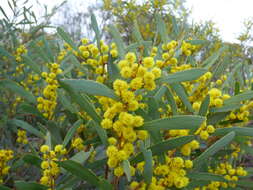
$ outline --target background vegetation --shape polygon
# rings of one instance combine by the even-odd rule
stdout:
[[[28,1],[8,1],[11,15],[0,6],[0,11],[3,16],[0,23],[0,189],[48,189],[52,190],[97,189],[195,189],[252,189],[252,149],[251,140],[253,135],[252,122],[253,95],[252,86],[252,20],[245,21],[245,27],[238,38],[239,43],[225,43],[219,35],[219,31],[211,21],[202,24],[188,23],[190,13],[183,0],[163,1],[105,0],[91,5],[86,12],[75,12],[67,2],[55,8],[41,18],[37,18],[31,7],[27,6]]]

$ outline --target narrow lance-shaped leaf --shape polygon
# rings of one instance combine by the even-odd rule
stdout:
[[[177,115],[177,105],[173,95],[169,87],[167,87],[166,95],[167,99],[168,102],[172,110],[173,115]]]
[[[35,72],[40,75],[41,72],[40,69],[37,62],[36,64],[28,55],[24,55],[22,56],[23,58],[25,63]]]
[[[107,139],[108,139],[107,134],[105,130],[105,129],[102,128],[97,122],[93,121],[91,121],[90,124],[93,128],[94,127],[101,141],[104,145],[107,145],[108,144]]]
[[[97,113],[94,107],[91,103],[86,95],[82,95],[75,91],[68,85],[65,84],[60,81],[61,86],[68,92],[73,101],[77,103],[80,107],[83,110],[95,121],[98,123],[100,123],[102,119]]]
[[[92,28],[95,33],[97,44],[97,46],[100,50],[100,41],[101,37],[100,32],[98,27],[98,23],[97,22],[96,17],[92,11],[91,16],[91,24]]]
[[[10,119],[10,123],[11,123],[19,127],[20,127],[30,133],[38,137],[43,138],[45,137],[45,135],[37,129],[32,126],[24,121],[16,119],[12,119],[11,121]]]
[[[113,93],[115,92],[103,84],[97,82],[92,80],[78,79],[61,79],[61,83],[69,86],[74,90],[77,92],[85,93],[98,96],[104,96],[112,98],[117,100],[119,98]]]
[[[119,56],[122,58],[124,58],[125,52],[125,46],[123,41],[121,37],[121,35],[117,28],[113,25],[109,25],[109,31],[111,34],[115,43],[116,43],[118,52],[119,52]]]
[[[215,174],[202,172],[193,172],[195,173],[191,172],[193,173],[188,173],[187,175],[190,179],[195,180],[213,181],[217,181],[226,182],[226,181],[223,176]]]
[[[16,181],[15,184],[16,189],[19,190],[27,190],[25,189],[30,190],[47,190],[48,188],[49,187],[33,182],[28,182],[20,181]]]
[[[74,175],[78,177],[83,180],[87,181],[87,183],[91,184],[101,189],[106,190],[108,189],[103,189],[103,187],[101,185],[101,181],[91,170],[84,167],[80,164],[76,162],[71,160],[66,160],[68,161],[58,162],[59,165]],[[111,187],[109,188],[112,189],[111,184],[110,186],[109,182],[105,182],[103,183],[107,183],[107,187]]]
[[[57,32],[64,41],[71,46],[74,50],[78,51],[77,47],[76,46],[68,33],[65,32],[62,28],[58,27],[57,30]]]
[[[163,43],[167,43],[169,39],[169,37],[166,29],[166,25],[164,21],[163,20],[161,15],[157,13],[155,16],[156,24],[158,32],[163,42]]]
[[[149,148],[148,151],[144,146],[143,142],[141,141],[140,140],[140,145],[141,151],[143,155],[145,163],[144,166],[144,171],[143,173],[145,182],[148,184],[150,184],[152,179],[153,173],[153,169],[152,156],[152,152]]]
[[[68,131],[63,141],[62,145],[65,147],[70,141],[77,129],[79,128],[83,121],[81,119],[77,121],[73,124],[73,125]]]
[[[241,102],[242,101],[248,100],[253,98],[253,91],[249,90],[251,91],[247,91],[243,93],[239,94],[235,96],[233,96],[230,98],[224,101],[224,105],[233,104],[237,104]]]
[[[5,88],[10,90],[14,93],[19,95],[25,99],[29,102],[32,103],[36,103],[36,98],[29,92],[25,90],[22,86],[15,82],[10,80],[0,80],[0,88]]]
[[[202,163],[206,161],[213,155],[226,146],[232,141],[235,136],[235,132],[231,131],[233,132],[228,133],[228,134],[217,141],[208,148],[199,156],[194,160],[194,167],[200,167]]]
[[[227,134],[233,131],[233,133],[234,131],[236,135],[241,136],[249,136],[253,137],[253,128],[245,127],[231,127],[227,128],[224,128],[216,129],[213,135],[216,136],[222,136]]]
[[[178,129],[191,129],[193,130],[199,127],[205,119],[205,118],[200,116],[186,115],[182,115],[178,116],[175,116],[168,118],[159,119],[144,123],[143,127],[139,128],[141,129],[150,130],[159,130]]]
[[[173,73],[174,74],[169,74],[166,76],[160,79],[159,81],[169,83],[169,84],[181,82],[188,81],[196,80],[197,79],[201,76],[207,72],[207,70],[205,69],[200,68],[198,69],[191,69],[179,72]]]
[[[203,116],[207,116],[205,115],[207,114],[210,102],[210,97],[211,96],[207,95],[201,104],[201,106],[199,110],[199,115]]]
[[[182,136],[184,137],[179,137],[167,140],[156,144],[148,148],[152,151],[152,154],[153,156],[160,155],[169,150],[172,150],[178,147],[184,146],[183,145],[188,143],[195,139],[195,137],[193,136]],[[141,153],[140,153],[135,156],[135,157],[130,160],[131,163],[136,163],[140,162],[144,160],[143,154]]]
[[[131,180],[131,171],[130,164],[128,160],[124,160],[122,164],[123,165],[123,169],[126,175],[128,181],[130,182]]]
[[[181,84],[177,83],[174,83],[170,85],[172,88],[176,93],[182,101],[183,103],[190,112],[194,112],[194,111],[191,104],[188,99],[188,96],[184,88]]]

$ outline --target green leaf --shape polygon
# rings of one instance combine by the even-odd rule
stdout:
[[[93,148],[89,148],[91,149],[87,152],[81,151],[77,153],[69,159],[73,161],[74,161],[81,164],[84,164],[86,160],[90,157],[90,155],[94,150]]]
[[[42,159],[32,154],[27,154],[23,156],[24,163],[25,162],[29,164],[33,165],[39,168],[41,168],[41,165]]]
[[[218,112],[211,115],[208,115],[207,119],[207,123],[212,125],[216,124],[225,119],[228,114],[229,116],[229,112]]]
[[[167,87],[163,85],[162,85],[156,93],[155,92],[154,98],[156,101],[160,101],[162,97],[163,97],[167,90]]]
[[[240,179],[239,181],[235,182],[236,184],[242,187],[244,187],[253,188],[253,184],[252,180],[242,180]]]
[[[231,132],[217,141],[208,148],[199,156],[194,160],[194,166],[199,167],[202,165],[199,163],[202,163],[208,160],[209,158],[231,142],[235,136],[235,132]]]
[[[113,59],[110,54],[108,64],[107,63],[107,68],[109,76],[109,81],[112,82],[116,80],[116,79],[121,77],[120,76],[119,70],[116,64],[113,63]]]
[[[131,173],[130,164],[128,160],[124,160],[122,164],[123,165],[123,169],[126,175],[128,182],[132,181],[131,180]]]
[[[142,141],[140,141],[141,144],[140,145],[141,151],[143,155],[145,163],[144,166],[144,171],[143,173],[144,177],[144,181],[148,184],[150,184],[152,179],[153,173],[153,166],[152,157],[152,153],[150,149],[148,151],[144,146],[144,145]]]
[[[68,142],[69,143],[76,131],[80,126],[83,122],[80,118],[79,120],[74,123],[73,125],[68,131],[64,139],[62,144],[64,147],[67,146]]]
[[[227,48],[227,46],[224,46],[222,47],[218,50],[219,51],[213,54],[205,60],[202,64],[202,66],[206,69],[210,69],[215,63],[218,59],[224,50],[225,51]]]
[[[213,135],[216,136],[222,136],[227,134],[233,131],[233,133],[234,131],[236,135],[241,136],[249,136],[253,137],[253,128],[245,127],[232,127],[228,128],[222,128],[216,129]]]
[[[15,184],[16,189],[19,190],[47,190],[48,188],[49,187],[33,182],[28,182],[20,181],[16,181]]]
[[[74,90],[77,92],[85,93],[98,96],[105,96],[113,99],[118,100],[118,97],[113,93],[115,92],[103,84],[97,82],[92,80],[78,79],[61,79],[61,83],[62,83],[69,86]]]
[[[223,176],[215,174],[202,172],[195,172],[193,173],[188,173],[187,175],[190,179],[195,180],[211,181],[218,181],[225,182],[228,180],[225,180]]]
[[[193,130],[197,128],[202,124],[205,119],[204,117],[191,115],[182,115],[178,116],[175,116],[168,118],[159,119],[144,123],[143,127],[140,127],[140,129],[151,130],[159,130],[178,129],[191,129]]]
[[[175,83],[189,81],[195,80],[199,78],[201,76],[207,72],[207,70],[205,69],[200,68],[198,69],[191,69],[179,72],[173,73],[174,74],[169,74],[166,76],[160,79],[161,82],[165,82],[170,84]]]
[[[209,41],[207,40],[187,40],[186,42],[191,44],[194,45],[203,45],[207,43],[209,43]]]
[[[101,127],[97,122],[93,121],[91,121],[90,125],[95,128],[96,131],[101,141],[104,145],[107,145],[108,144],[107,139],[108,139],[107,135],[106,130]]]
[[[3,56],[5,56],[9,58],[13,61],[15,62],[15,60],[14,56],[7,51],[1,46],[0,47],[0,54]]]
[[[58,162],[59,165],[74,175],[78,177],[83,180],[87,181],[87,183],[91,184],[99,188],[100,187],[101,189],[101,181],[91,170],[84,167],[80,164],[76,162],[71,160],[66,160],[68,161]],[[109,186],[111,187],[112,186],[108,183],[110,182],[104,182]],[[105,188],[104,190],[106,190]]]
[[[122,38],[121,39],[121,35],[117,28],[113,25],[109,25],[109,31],[112,36],[114,41],[116,44],[117,48],[120,58],[124,58],[125,54],[125,45]]]
[[[70,111],[72,113],[76,113],[78,112],[77,108],[73,105],[64,93],[65,92],[61,89],[58,89],[58,96],[61,103],[63,107]]]
[[[65,32],[62,28],[58,27],[57,30],[57,32],[64,41],[71,46],[74,50],[78,51],[78,49],[72,40],[69,34]]]
[[[77,103],[80,107],[83,110],[95,121],[98,123],[100,123],[102,119],[97,113],[94,107],[91,103],[87,96],[85,95],[81,95],[75,91],[69,86],[64,84],[65,83],[61,83],[61,85],[69,94],[73,101]]]
[[[235,96],[233,96],[230,98],[224,101],[224,105],[233,104],[238,104],[242,101],[248,100],[253,98],[253,91],[247,91],[245,92],[244,92]]]
[[[39,63],[34,62],[29,56],[25,55],[22,56],[22,57],[25,63],[27,63],[28,66],[35,72],[40,75],[41,72],[39,67],[38,64]]]
[[[143,41],[143,39],[140,31],[138,25],[137,20],[134,20],[133,31],[132,30],[133,36],[136,42],[137,41],[139,43]]]
[[[100,42],[101,36],[99,30],[97,21],[95,16],[93,12],[91,14],[91,26],[93,30],[95,33],[97,44],[97,46],[100,50]]]
[[[173,115],[177,115],[177,105],[173,95],[169,87],[167,87],[166,95],[167,99],[168,102],[172,110]]]
[[[21,112],[22,109],[22,112],[37,116],[38,117],[42,119],[44,119],[44,117],[41,113],[41,111],[40,113],[36,107],[26,103],[22,103],[18,108],[19,108]]]
[[[45,135],[41,132],[29,124],[21,120],[16,119],[12,119],[11,121],[10,119],[10,123],[11,123],[19,127],[20,127],[30,133],[35,135],[35,136],[39,137],[43,139],[45,138]]]
[[[225,105],[221,107],[217,108],[212,108],[210,109],[210,113],[225,112],[226,112],[238,109],[243,105],[240,104],[227,104],[229,105]]]
[[[12,92],[21,96],[29,102],[32,103],[36,103],[36,98],[29,92],[25,90],[22,86],[15,82],[10,80],[0,80],[0,88],[5,88],[11,90]]]
[[[178,147],[180,147],[190,142],[196,138],[193,136],[185,136],[181,137],[178,137],[167,140],[156,144],[148,148],[152,151],[152,155],[154,156],[164,154],[162,153],[169,151],[167,150],[172,150]],[[130,160],[131,164],[132,164],[140,162],[144,160],[143,154],[142,153],[138,153],[137,155]]]
[[[0,185],[0,190],[10,190],[12,189],[3,185]]]
[[[207,95],[201,104],[201,106],[199,110],[199,115],[204,116],[206,116],[207,113],[209,108],[210,101],[210,97],[211,96]]]
[[[179,29],[176,18],[173,16],[172,15],[172,19],[173,31],[174,35],[176,38],[179,34]]]
[[[167,43],[169,41],[169,37],[166,29],[167,28],[165,22],[163,20],[161,15],[157,13],[155,16],[156,26],[157,26],[157,30],[161,38],[163,43]]]
[[[172,89],[173,89],[182,101],[188,110],[188,111],[193,112],[194,112],[194,111],[191,104],[188,99],[188,95],[187,95],[186,91],[182,85],[178,83],[174,83],[172,84],[171,85]]]

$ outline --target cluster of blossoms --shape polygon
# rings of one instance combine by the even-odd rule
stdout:
[[[22,60],[22,56],[21,58],[22,55],[27,53],[27,50],[25,46],[24,45],[20,45],[16,50],[16,52],[14,54],[15,57],[17,62],[21,62]]]
[[[83,140],[82,138],[78,137],[77,137],[72,140],[72,144],[71,144],[73,148],[74,148],[80,151],[84,149]]]
[[[56,145],[54,149],[55,150],[50,150],[49,146],[45,145],[43,145],[40,147],[40,151],[42,154],[43,161],[41,163],[41,168],[43,171],[42,177],[40,179],[40,183],[49,187],[51,187],[47,190],[55,190],[55,181],[60,173],[60,168],[56,162],[58,161],[62,161],[66,160],[65,156],[67,152],[67,150],[61,145]]]
[[[202,140],[207,140],[210,134],[214,133],[215,131],[215,129],[213,125],[207,125],[206,121],[205,123],[204,121],[195,133],[195,135],[199,135]]]
[[[28,140],[26,135],[26,131],[24,130],[18,130],[17,135],[18,137],[16,141],[19,143],[26,144],[28,143]]]
[[[8,163],[13,157],[13,151],[11,150],[0,149],[0,183],[1,185],[4,181],[4,177],[8,174],[10,167],[9,168]]]
[[[228,182],[213,181],[209,184],[202,187],[197,187],[193,190],[209,189],[207,190],[217,190],[221,188],[225,188],[223,189],[230,188],[228,187],[234,188],[237,186],[236,183],[239,179],[241,177],[247,176],[247,171],[242,168],[244,167],[233,167],[230,163],[226,162],[222,163],[219,163],[217,167],[213,169],[210,166],[207,172],[220,175],[224,177],[224,179]]]
[[[182,43],[181,50],[184,55],[189,56],[193,54],[197,49],[197,46],[195,45],[190,44],[192,43],[188,43],[184,41]]]
[[[110,56],[113,58],[117,58],[118,54],[117,47],[115,43],[113,43],[109,46],[105,44],[103,40],[100,41],[99,46],[97,46],[92,43],[90,43],[88,39],[85,38],[81,40],[81,44],[78,48],[78,51],[74,50],[73,49],[69,44],[65,44],[65,49],[60,52],[58,57],[58,61],[60,62],[64,59],[68,52],[72,52],[77,58],[81,60],[81,65],[84,66],[88,66],[92,68],[92,72],[86,74],[90,77],[94,72],[96,75],[96,81],[102,83],[104,83],[107,78],[106,65],[108,63],[109,57]],[[76,71],[78,76],[81,77],[85,75],[84,71],[79,69],[77,70]]]
[[[49,63],[50,71],[49,73],[45,72],[44,71],[41,75],[45,80],[47,84],[43,91],[43,96],[37,98],[38,105],[37,106],[38,110],[43,113],[43,116],[47,118],[52,119],[55,107],[56,107],[57,103],[57,89],[59,85],[57,79],[56,80],[57,75],[61,74],[62,72],[63,71],[59,68],[59,64],[55,63]]]
[[[150,190],[166,190],[164,189],[175,187],[180,189],[185,187],[187,186],[189,182],[189,178],[186,176],[187,172],[186,170],[193,168],[193,164],[191,160],[185,160],[181,157],[174,157],[170,155],[174,153],[172,152],[168,152],[168,154],[165,159],[165,163],[164,164],[153,162],[154,164],[154,174],[151,183],[148,187],[147,184],[142,181],[141,182],[133,181],[130,185],[130,189],[137,190],[147,189]],[[141,162],[137,164],[137,170],[142,173],[143,173],[144,169],[144,162]]]

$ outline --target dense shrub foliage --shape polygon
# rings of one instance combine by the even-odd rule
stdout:
[[[222,42],[214,31],[212,24],[208,23],[206,29],[199,25],[191,26],[181,21],[179,15],[185,13],[183,17],[188,15],[186,8],[178,9],[177,4],[171,7],[167,1],[153,1],[140,5],[133,1],[104,1],[103,11],[112,14],[119,29],[113,23],[106,26],[107,30],[102,32],[93,13],[91,13],[91,26],[94,32],[94,39],[82,38],[79,42],[73,41],[71,36],[58,26],[55,35],[44,32],[43,25],[33,25],[26,17],[21,25],[30,25],[21,30],[15,22],[5,18],[1,20],[0,73],[0,189],[37,190],[117,189],[148,190],[183,189],[187,190],[252,189],[253,185],[251,181],[252,171],[250,158],[253,153],[251,143],[253,135],[252,120],[253,99],[250,48],[244,42],[250,38],[241,36],[241,44],[230,44]],[[144,27],[145,21],[151,24]],[[122,32],[126,24],[128,29]],[[123,4],[120,9],[117,3]],[[142,22],[137,14],[141,14]],[[24,9],[26,13],[32,13]]]

